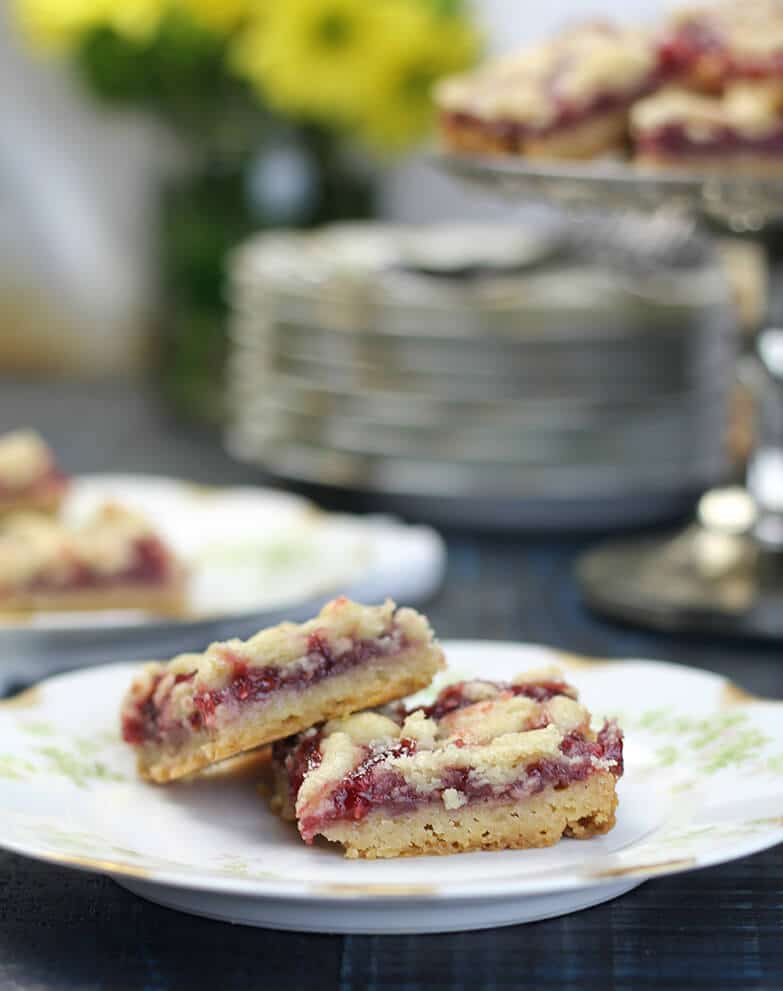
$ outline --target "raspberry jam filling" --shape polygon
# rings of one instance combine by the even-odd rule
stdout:
[[[622,734],[615,722],[607,722],[594,740],[577,731],[565,736],[560,745],[561,758],[545,758],[529,763],[514,780],[500,787],[476,780],[469,768],[452,768],[438,774],[438,785],[426,794],[412,787],[401,773],[383,766],[389,757],[415,754],[416,742],[404,739],[387,750],[373,752],[368,749],[366,758],[339,783],[329,797],[329,807],[315,815],[303,816],[299,821],[300,834],[307,843],[312,843],[325,824],[339,820],[360,821],[375,809],[382,809],[385,815],[394,816],[422,806],[441,803],[444,790],[455,789],[464,796],[467,804],[488,801],[519,801],[537,794],[549,786],[560,790],[605,768],[618,778],[623,773],[622,750]],[[292,765],[300,784],[308,765],[314,759],[312,750],[302,763],[302,756]],[[597,761],[603,764],[603,768],[595,766]]]
[[[289,798],[292,808],[295,804],[297,795],[307,773],[321,763],[322,755],[320,747],[323,736],[321,729],[307,731],[299,738],[295,737],[275,742],[273,746],[273,760],[280,767],[284,767],[287,777]]]
[[[103,589],[117,585],[137,584],[150,585],[164,582],[172,576],[172,559],[162,542],[154,536],[144,536],[133,541],[130,563],[127,567],[115,573],[108,574],[99,571],[76,559],[69,560],[66,574],[57,581],[52,581],[44,577],[33,581],[26,587],[33,592],[40,592],[95,588]]]
[[[167,727],[162,717],[166,703],[175,685],[190,681],[194,678],[195,673],[189,674],[179,674],[173,679],[164,699],[156,704],[154,697],[163,678],[163,675],[158,676],[154,681],[146,698],[140,702],[133,713],[124,715],[122,719],[122,736],[124,741],[133,745],[139,745],[150,739],[160,739],[167,730],[182,729],[181,724],[175,724]]]
[[[500,145],[512,151],[525,139],[538,137],[545,138],[604,114],[625,109],[638,100],[652,92],[665,77],[663,70],[657,70],[642,83],[625,92],[607,91],[596,93],[588,102],[576,103],[558,98],[554,86],[551,92],[555,110],[552,122],[545,126],[534,126],[511,118],[485,119],[465,111],[444,111],[441,117],[446,127],[479,129],[490,136]]]
[[[779,156],[783,151],[783,120],[780,129],[760,138],[748,137],[728,127],[712,130],[709,137],[705,140],[694,141],[688,134],[686,126],[682,124],[669,124],[639,135],[637,145],[641,152],[651,155],[661,154],[674,156],[703,155],[715,155],[750,154]]]
[[[395,655],[410,646],[406,637],[394,627],[389,634],[380,639],[354,641],[348,649],[336,653],[326,637],[316,631],[308,638],[306,655],[299,661],[283,666],[254,666],[239,655],[224,651],[224,658],[230,662],[233,674],[227,684],[216,690],[198,686],[193,698],[194,710],[190,717],[190,728],[196,732],[214,727],[217,709],[225,706],[234,707],[263,702],[279,691],[301,691],[331,676],[342,674],[373,659]],[[165,737],[182,736],[182,722],[166,720],[166,698],[157,707],[152,699],[158,684],[154,684],[147,696],[138,706],[138,713],[130,718],[134,725],[129,730],[133,739],[125,738],[127,742],[160,741]],[[138,738],[137,721],[143,726],[142,737]]]
[[[0,500],[7,499],[15,499],[33,498],[58,492],[65,488],[68,482],[66,476],[55,467],[52,467],[33,481],[21,486],[8,485],[0,479]]]
[[[537,702],[545,702],[558,695],[574,696],[574,689],[563,681],[550,680],[537,682],[516,683],[488,682],[484,683],[495,688],[498,694],[505,693],[526,697]],[[434,703],[421,709],[425,716],[439,721],[446,715],[476,703],[476,699],[465,691],[465,681],[446,686],[439,694]]]
[[[684,26],[662,42],[659,48],[659,56],[664,67],[674,74],[698,67],[699,62],[705,57],[709,59],[709,75],[717,80],[731,78],[761,79],[771,75],[783,75],[783,52],[777,51],[764,56],[758,55],[739,55],[732,53],[726,39],[707,22],[694,22]]]

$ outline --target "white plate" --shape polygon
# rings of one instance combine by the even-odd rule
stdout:
[[[259,628],[286,618],[306,618],[339,591],[366,603],[389,596],[411,604],[429,597],[440,583],[445,565],[445,544],[432,528],[406,525],[390,517],[337,515],[320,511],[310,501],[288,493],[258,487],[210,488],[176,480],[143,476],[108,475],[80,478],[74,484],[63,510],[65,518],[77,522],[102,503],[114,501],[145,514],[190,568],[187,615],[181,619],[162,618],[138,611],[40,612],[23,619],[0,616],[0,645],[3,654],[0,679],[47,674],[92,662],[174,654],[178,650],[202,648],[208,641],[232,635],[249,636]]]
[[[647,661],[583,662],[541,647],[477,642],[445,643],[452,678],[470,675],[506,678],[523,669],[560,662],[596,715],[618,714],[626,731],[626,767],[616,828],[606,836],[586,841],[565,840],[550,849],[351,863],[328,845],[306,848],[291,826],[275,819],[257,793],[252,778],[209,777],[163,788],[136,779],[132,752],[117,737],[117,710],[134,668],[116,665],[60,676],[0,707],[0,846],[44,860],[108,874],[143,897],[200,915],[271,927],[324,932],[417,932],[468,929],[540,919],[602,902],[651,877],[716,864],[755,852],[783,841],[783,723],[781,705],[748,699],[722,677],[680,666]]]

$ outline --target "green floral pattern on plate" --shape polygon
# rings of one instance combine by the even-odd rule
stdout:
[[[273,886],[301,892],[303,883],[322,893],[342,884],[360,891],[362,885],[426,883],[446,892],[453,878],[474,874],[478,894],[485,880],[525,887],[531,876],[560,882],[566,872],[576,887],[627,873],[642,877],[741,855],[783,839],[783,710],[742,703],[725,709],[721,700],[724,683],[715,677],[659,665],[631,662],[570,671],[592,711],[620,712],[627,741],[628,773],[620,786],[621,804],[617,830],[588,844],[563,843],[546,851],[513,852],[449,859],[449,863],[347,864],[321,846],[309,851],[296,838],[295,830],[273,818],[249,780],[219,776],[162,788],[138,781],[132,753],[117,736],[116,716],[133,668],[127,665],[68,676],[45,685],[34,711],[27,707],[0,710],[0,844],[78,866],[198,887],[202,884],[257,893]],[[445,646],[452,666],[446,681],[477,676],[505,680],[526,668],[541,668],[558,659],[531,647],[532,660],[516,663],[516,648],[495,661],[491,645]]]

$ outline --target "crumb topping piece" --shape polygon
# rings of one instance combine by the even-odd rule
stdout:
[[[680,127],[689,138],[696,143],[710,140],[728,130],[755,138],[779,131],[783,125],[783,82],[779,81],[761,82],[738,82],[728,86],[723,96],[714,97],[675,87],[668,88],[655,95],[642,100],[633,107],[631,115],[632,129],[639,133],[675,126]]]
[[[435,99],[440,108],[448,112],[465,113],[483,119],[508,119],[539,128],[548,127],[561,113],[565,104],[571,107],[590,103],[596,96],[607,92],[626,91],[634,93],[656,70],[657,58],[651,36],[647,32],[634,29],[621,29],[602,23],[584,25],[519,53],[494,60],[478,71],[445,79],[436,86]]]
[[[237,657],[254,667],[270,666],[283,667],[293,664],[306,664],[308,656],[327,646],[331,652],[338,655],[351,648],[356,641],[384,641],[396,628],[412,639],[431,643],[433,636],[426,619],[411,609],[399,608],[389,599],[381,606],[366,607],[340,597],[327,604],[316,618],[302,624],[286,622],[260,632],[246,641],[235,639],[211,644],[200,658],[195,670],[200,683],[214,687],[224,684],[233,677]],[[191,669],[178,658],[168,663],[167,671],[174,674],[189,673]]]
[[[49,472],[53,463],[51,452],[39,434],[31,430],[19,430],[0,436],[0,487],[11,489],[23,489],[34,483]]]
[[[736,57],[752,59],[767,57],[783,50],[783,7],[778,0],[725,0],[721,3],[688,6],[674,12],[672,18],[672,25],[676,31],[687,34],[696,48],[714,52],[717,46],[727,47]]]

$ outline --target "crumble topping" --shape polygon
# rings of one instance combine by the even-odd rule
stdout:
[[[459,738],[448,738],[432,749],[388,757],[388,767],[398,771],[405,780],[420,792],[427,793],[441,786],[441,777],[446,770],[468,770],[475,784],[503,785],[513,778],[518,771],[519,765],[540,758],[557,756],[563,736],[556,726],[551,725],[541,729],[503,734],[484,744],[458,743]]]
[[[405,809],[424,802],[439,801],[446,810],[458,809],[474,800],[534,794],[549,783],[566,784],[602,770],[618,777],[622,772],[622,736],[614,724],[608,722],[597,736],[589,729],[589,712],[574,699],[575,692],[555,669],[518,676],[512,683],[466,682],[446,687],[432,705],[394,713],[398,719],[378,713],[364,713],[328,723],[275,746],[275,760],[287,775],[290,793],[304,839],[311,839],[326,820],[362,818],[372,808]],[[527,695],[545,686],[550,686],[542,698]],[[458,695],[465,704],[454,704]]]
[[[525,696],[512,696],[505,698],[498,697],[471,705],[444,716],[440,723],[440,729],[446,736],[458,735],[467,741],[479,743],[487,742],[505,733],[513,733],[532,727],[540,717],[538,704]]]
[[[657,58],[651,38],[646,32],[634,29],[620,29],[602,24],[587,24],[520,53],[495,60],[477,72],[444,79],[435,88],[436,102],[444,111],[469,114],[484,119],[507,119],[528,124],[537,128],[546,128],[562,115],[564,104],[575,105],[589,104],[597,96],[609,91],[634,93],[656,72]]]
[[[428,718],[422,710],[416,710],[406,717],[401,727],[397,729],[395,736],[415,741],[418,747],[425,749],[433,749],[439,732],[439,727],[435,720]]]
[[[260,632],[245,642],[235,639],[210,645],[203,654],[183,654],[166,663],[148,665],[134,683],[124,709],[125,739],[132,743],[159,741],[169,735],[176,737],[187,731],[212,730],[233,719],[241,703],[259,701],[280,690],[300,691],[332,674],[342,673],[371,660],[393,657],[410,646],[428,647],[440,654],[427,619],[412,609],[398,608],[390,599],[380,606],[362,606],[342,597],[327,604],[316,618],[303,624],[285,623]],[[349,745],[385,738],[389,726],[399,729],[393,721],[375,713],[363,713],[341,726],[339,735]]]
[[[78,527],[70,527],[42,516],[24,514],[11,517],[0,529],[0,586],[18,588],[40,583],[57,587],[83,583],[92,578],[107,578],[126,574],[139,564],[139,548],[147,540],[158,540],[148,522],[142,516],[108,504],[101,508],[94,516]]]
[[[395,634],[416,641],[431,642],[434,637],[425,618],[411,609],[397,607],[390,599],[380,606],[364,607],[342,597],[327,604],[316,618],[302,624],[286,622],[260,632],[245,642],[235,639],[210,645],[200,658],[195,670],[199,683],[214,688],[223,686],[232,678],[237,657],[253,667],[299,665],[305,673],[321,641],[336,655],[344,653],[358,641],[376,641],[381,648],[392,647]],[[175,674],[192,672],[180,658],[169,662],[168,672]]]
[[[364,749],[352,741],[346,733],[337,732],[323,739],[319,749],[320,761],[306,774],[299,790],[299,798],[304,803],[310,803],[336,779],[342,779],[359,763],[364,753]]]
[[[751,59],[759,57],[767,57],[783,50],[783,8],[777,0],[724,0],[724,3],[686,7],[673,13],[672,24],[676,31],[688,34],[696,47],[702,48],[706,51],[721,45],[730,49],[733,54]]]
[[[463,793],[454,788],[446,788],[442,794],[442,799],[444,807],[448,810],[455,810],[460,808],[467,804],[469,800],[467,796]]]
[[[563,685],[564,687],[562,694],[570,694],[571,697],[576,697],[576,690],[565,682],[564,683],[562,670],[555,665],[551,665],[546,667],[533,669],[518,674],[512,678],[510,684],[515,685],[547,684],[556,683]],[[495,692],[498,688],[495,684]]]
[[[730,85],[722,97],[713,97],[677,88],[669,88],[636,104],[631,113],[632,126],[637,132],[650,131],[677,125],[694,142],[704,142],[728,130],[746,135],[751,139],[779,131],[783,125],[783,82],[740,82]]]
[[[52,466],[52,457],[48,446],[36,432],[29,430],[18,430],[0,437],[0,487],[11,489],[22,489],[28,487],[47,474]]]
[[[377,712],[368,711],[355,714],[342,720],[331,720],[324,725],[323,734],[327,738],[334,733],[341,732],[347,736],[352,743],[368,746],[390,742],[399,737],[399,726],[391,719]]]

